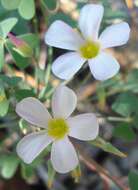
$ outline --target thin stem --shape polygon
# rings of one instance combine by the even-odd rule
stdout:
[[[128,122],[128,123],[132,122],[132,118],[130,117],[125,118],[121,117],[112,117],[110,116],[106,118],[108,121],[121,122],[121,121],[124,122]]]
[[[91,158],[90,159],[84,151],[83,151],[81,146],[75,143],[75,145],[76,147],[79,152],[80,160],[85,163],[86,166],[93,171],[97,172],[102,178],[108,182],[112,181],[120,190],[129,190],[129,188],[122,184],[120,180],[119,180],[115,177],[110,174],[106,169],[99,165],[96,161]]]

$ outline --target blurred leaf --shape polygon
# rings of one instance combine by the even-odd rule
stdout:
[[[0,72],[4,64],[5,59],[4,61],[4,44],[5,43],[1,42],[1,38],[0,41]]]
[[[25,58],[23,57],[13,49],[14,47],[11,43],[7,43],[6,46],[7,49],[12,56],[14,60],[16,65],[21,69],[25,69],[30,63],[31,62],[27,59],[29,58]]]
[[[57,0],[49,0],[51,1],[47,0],[45,0],[43,1],[49,10],[53,10],[56,9],[57,5]]]
[[[10,41],[8,40],[7,39],[6,46],[9,52],[12,56],[15,61],[15,64],[21,69],[25,69],[31,62],[29,58],[22,57],[22,56],[13,49],[14,47]],[[39,39],[37,35],[29,33],[30,34],[27,34],[19,36],[18,37],[25,41],[25,42],[29,44],[29,46],[33,49],[37,47],[38,47],[39,41]]]
[[[39,45],[40,41],[39,42],[39,37],[35,34],[29,33],[27,34],[26,34],[18,36],[20,38],[23,40],[28,44],[29,44],[30,47],[34,49],[35,48]]]
[[[27,97],[35,97],[35,94],[33,90],[29,89],[19,89],[21,90],[17,90],[15,95],[17,100],[19,101]]]
[[[54,179],[56,172],[53,167],[50,160],[48,160],[48,188],[51,189],[54,181]]]
[[[110,143],[105,141],[105,140],[100,137],[97,137],[95,140],[91,141],[91,144],[95,146],[100,148],[106,152],[108,152],[116,155],[121,157],[125,157],[128,155],[126,155],[119,150]]]
[[[22,0],[1,0],[2,5],[5,9],[10,10],[12,10],[17,9],[21,1]]]
[[[138,114],[137,114],[133,116],[132,119],[133,123],[136,128],[138,128]]]
[[[12,154],[11,155],[9,154],[5,155],[2,155],[0,158],[0,160],[1,174],[4,178],[8,179],[12,178],[15,173],[19,163],[19,160],[16,155]]]
[[[23,18],[28,20],[33,18],[33,17],[35,14],[35,5],[34,0],[28,0],[30,1],[26,0],[21,0],[21,2],[20,2],[18,10],[20,14]]]
[[[104,18],[104,20],[120,19],[124,19],[128,18],[128,16],[126,12],[124,11],[118,10],[114,11],[110,9],[107,10],[109,11],[105,11]]]
[[[13,87],[17,85],[18,83],[22,81],[22,78],[20,77],[15,77],[17,76],[10,77],[3,74],[0,74],[0,80],[4,83],[5,83],[10,86],[14,86]]]
[[[57,20],[61,20],[65,22],[71,26],[74,27],[76,27],[77,24],[75,20],[74,20],[68,15],[61,12],[59,12],[55,14],[50,14],[48,21],[48,25],[49,25],[55,21]]]
[[[106,93],[105,89],[101,86],[99,85],[98,89],[97,87],[97,92],[98,100],[99,108],[100,110],[104,110],[106,103]]]
[[[12,29],[16,24],[18,20],[16,19],[18,18],[9,18],[7,19],[6,19],[1,22],[0,23],[0,35],[2,38],[6,38],[7,35]]]
[[[121,123],[121,124],[115,127],[113,132],[114,136],[119,137],[122,139],[127,140],[125,141],[130,141],[135,140],[136,136],[133,130],[130,126],[130,124],[126,123]]]
[[[23,178],[23,179],[27,180],[33,176],[34,176],[35,172],[35,168],[30,165],[24,164],[26,163],[21,163],[21,174]]]
[[[10,33],[9,32],[8,36],[10,40],[15,47],[12,49],[15,51],[21,55],[21,56],[26,57],[32,57],[33,55],[33,51],[29,44],[27,43],[22,39],[21,39]]]
[[[137,113],[138,109],[138,99],[134,94],[127,92],[129,93],[125,93],[118,96],[116,100],[112,105],[112,109],[116,112],[123,116],[129,117],[127,116],[129,116],[134,112],[136,111]]]
[[[127,86],[130,88],[128,89],[135,93],[138,93],[138,69],[135,69],[130,72],[129,73],[127,77]]]
[[[129,183],[131,190],[137,190],[138,188],[138,172],[134,171],[132,171],[129,173],[128,180],[129,178]]]
[[[7,114],[9,107],[9,101],[8,101],[4,90],[3,87],[0,87],[0,116],[3,117]]]
[[[19,126],[23,134],[26,134],[28,130],[29,126],[27,122],[23,119],[20,119],[19,124]]]

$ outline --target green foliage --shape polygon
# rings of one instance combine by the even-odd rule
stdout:
[[[108,152],[116,155],[122,157],[126,157],[126,155],[119,150],[110,143],[105,141],[105,140],[100,137],[97,137],[95,140],[91,141],[91,144],[99,148],[100,148],[106,152]]]
[[[31,62],[30,58],[27,58],[26,56],[22,56],[20,52],[19,54],[19,52],[14,50],[14,46],[9,39],[8,41],[7,39],[6,45],[7,49],[12,56],[14,60],[16,65],[21,69],[25,69]],[[25,43],[29,44],[29,50],[31,47],[31,51],[38,47],[39,42],[38,37],[37,35],[33,34],[27,34],[19,36],[18,37],[19,39],[24,40]],[[30,57],[30,53],[29,56]]]
[[[17,9],[19,5],[21,0],[11,0],[13,1],[5,0],[1,0],[1,2],[4,8],[8,10],[12,10]]]
[[[5,61],[4,58],[4,44],[1,40],[0,38],[0,56],[1,54],[0,59],[0,70],[1,70],[3,66]]]
[[[52,165],[50,159],[48,162],[48,187],[51,188],[52,187],[55,176],[56,173]]]
[[[128,117],[129,116],[134,112],[138,112],[138,98],[133,94],[129,92],[126,92],[126,93],[119,95],[114,103],[113,102],[112,109],[116,112],[120,114],[120,115]]]
[[[12,154],[8,154],[2,155],[1,153],[0,160],[0,166],[2,178],[3,176],[5,179],[9,179],[12,178],[15,173],[19,163],[19,160],[16,155]]]
[[[129,183],[131,190],[137,190],[138,188],[138,172],[134,171],[131,171],[129,174]]]
[[[32,18],[33,18],[33,17],[35,13],[35,9],[34,0],[28,0],[30,1],[26,0],[21,0],[21,2],[20,2],[18,10],[20,14],[23,18],[28,20]]]
[[[23,17],[23,18],[28,20],[33,18],[35,14],[35,5],[34,0],[11,0],[13,1],[5,0],[1,0],[2,5],[5,9],[9,10],[13,10],[18,9],[19,14]]]
[[[9,100],[7,98],[3,87],[1,85],[0,90],[0,116],[3,117],[7,114],[9,107]]]
[[[0,81],[2,81],[3,85],[7,86],[8,84],[8,88],[10,85],[10,87],[14,87],[18,85],[18,82],[19,84],[22,80],[22,78],[21,77],[17,77],[15,76],[11,77],[1,74],[0,75]]]
[[[0,37],[2,38],[6,38],[7,35],[12,29],[16,24],[18,20],[16,19],[18,18],[8,18],[10,19],[6,19],[1,22],[0,23]]]
[[[136,136],[135,133],[130,125],[131,124],[125,123],[120,123],[119,125],[115,127],[113,132],[114,136],[118,137],[126,141],[130,141],[135,140]]]
[[[56,9],[57,5],[57,0],[49,0],[51,1],[47,0],[43,0],[44,4],[46,5],[49,10],[53,10]]]
[[[20,101],[24,98],[31,97],[35,97],[35,94],[33,90],[29,89],[20,89],[16,91],[16,95],[15,95],[17,100]]]
[[[51,24],[56,20],[61,20],[69,24],[70,26],[75,27],[77,26],[76,20],[75,22],[70,16],[63,13],[64,12],[60,12],[56,14],[51,14],[48,19],[48,24],[50,25]]]

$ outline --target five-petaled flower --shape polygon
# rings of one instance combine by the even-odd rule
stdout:
[[[100,26],[103,15],[104,9],[102,5],[88,4],[83,7],[80,13],[79,22],[79,26],[80,32],[74,30],[68,25],[62,21],[55,21],[50,27],[46,33],[45,38],[45,42],[49,45],[55,47],[62,48],[67,50],[71,50],[73,52],[66,53],[55,60],[52,66],[52,70],[54,74],[60,78],[65,80],[69,80],[82,66],[87,60],[92,73],[96,80],[106,80],[114,76],[119,70],[120,66],[116,59],[112,56],[104,51],[106,49],[111,47],[120,46],[126,44],[129,38],[130,30],[129,25],[125,22],[120,22],[122,23],[112,25],[108,27],[98,36]]]
[[[17,104],[16,109],[17,114],[27,121],[31,124],[43,128],[38,132],[34,132],[26,136],[18,143],[17,148],[17,153],[22,160],[26,163],[31,163],[48,145],[52,143],[51,152],[51,161],[54,168],[57,172],[61,173],[65,173],[70,171],[74,169],[78,164],[78,157],[74,147],[70,141],[69,137],[73,137],[82,140],[92,140],[96,138],[99,131],[99,127],[98,122],[96,116],[92,113],[81,114],[73,117],[69,115],[74,111],[77,102],[77,98],[74,92],[66,86],[60,85],[55,91],[52,98],[52,111],[53,115],[51,116],[46,108],[40,101],[35,98],[31,97],[26,98]]]

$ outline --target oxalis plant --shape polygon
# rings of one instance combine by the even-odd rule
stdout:
[[[87,177],[86,171],[91,171],[92,174],[97,173],[100,184],[99,189],[111,189],[134,190],[138,189],[138,174],[134,171],[130,171],[128,179],[123,180],[122,176],[117,176],[103,166],[96,158],[97,151],[107,154],[111,159],[115,157],[120,160],[125,161],[128,154],[125,148],[118,148],[117,141],[123,142],[119,140],[133,141],[136,137],[135,133],[138,121],[137,116],[138,99],[136,95],[138,92],[137,84],[138,80],[138,70],[134,69],[125,75],[125,81],[121,71],[122,67],[117,60],[116,52],[120,50],[123,55],[123,49],[118,46],[126,45],[130,37],[130,27],[128,23],[128,17],[125,12],[111,10],[111,3],[104,1],[98,1],[94,4],[93,2],[44,0],[35,1],[33,0],[0,0],[0,68],[1,72],[0,77],[0,125],[1,129],[0,162],[1,175],[3,178],[10,179],[18,174],[29,183],[33,183],[34,175],[41,179],[48,188],[59,189],[67,189],[62,183],[58,176],[67,174],[71,176],[75,182],[81,183],[81,178]],[[116,46],[116,51],[113,50]]]

